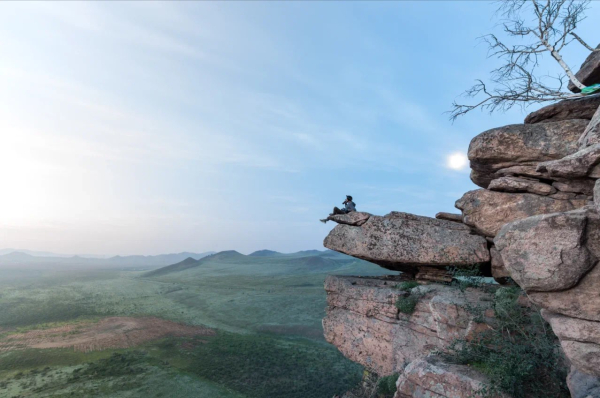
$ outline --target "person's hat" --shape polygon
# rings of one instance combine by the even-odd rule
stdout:
[[[352,201],[353,199],[351,195],[346,195],[347,200],[348,200]]]

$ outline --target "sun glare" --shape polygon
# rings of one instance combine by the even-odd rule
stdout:
[[[468,160],[466,155],[462,153],[455,153],[448,156],[447,161],[447,167],[454,170],[462,170],[466,168],[468,164]]]

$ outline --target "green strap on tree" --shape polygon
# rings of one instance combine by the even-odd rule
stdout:
[[[589,86],[582,89],[581,92],[582,94],[587,95],[593,94],[599,92],[600,92],[600,84],[596,84]]]

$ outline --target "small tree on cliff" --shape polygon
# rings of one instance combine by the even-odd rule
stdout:
[[[497,110],[507,110],[516,105],[524,106],[530,104],[565,99],[574,96],[565,89],[565,76],[579,89],[586,88],[577,78],[563,58],[561,52],[564,48],[574,41],[579,43],[592,52],[600,50],[593,48],[575,33],[578,23],[584,19],[584,14],[591,0],[501,0],[497,13],[501,16],[503,30],[507,36],[517,38],[524,43],[507,45],[492,33],[481,38],[489,45],[489,56],[504,60],[504,64],[491,72],[491,88],[479,78],[475,85],[465,92],[463,96],[482,99],[474,104],[461,104],[454,102],[450,112],[452,120],[473,110],[479,108],[487,110],[491,113]],[[537,72],[540,56],[550,54],[564,71],[557,76],[540,76]]]

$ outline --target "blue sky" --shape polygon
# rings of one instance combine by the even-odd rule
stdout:
[[[322,247],[322,240],[334,225],[317,222],[351,193],[359,210],[383,215],[393,210],[431,216],[440,211],[454,211],[454,201],[472,188],[467,169],[455,170],[447,166],[449,155],[465,152],[472,137],[492,127],[521,122],[526,113],[517,108],[505,114],[472,113],[451,125],[446,114],[453,100],[479,77],[486,78],[496,61],[486,59],[486,48],[476,37],[497,30],[493,4],[486,2],[336,2],[77,2],[5,2],[0,5],[0,174],[4,187],[0,202],[0,246],[71,253],[118,254],[155,254],[167,252],[235,249],[245,252],[266,248],[287,252]],[[578,32],[595,45],[594,24],[600,17],[599,7],[593,5]],[[586,51],[574,44],[566,59],[576,70]],[[555,64],[549,61],[542,66],[555,73]]]

